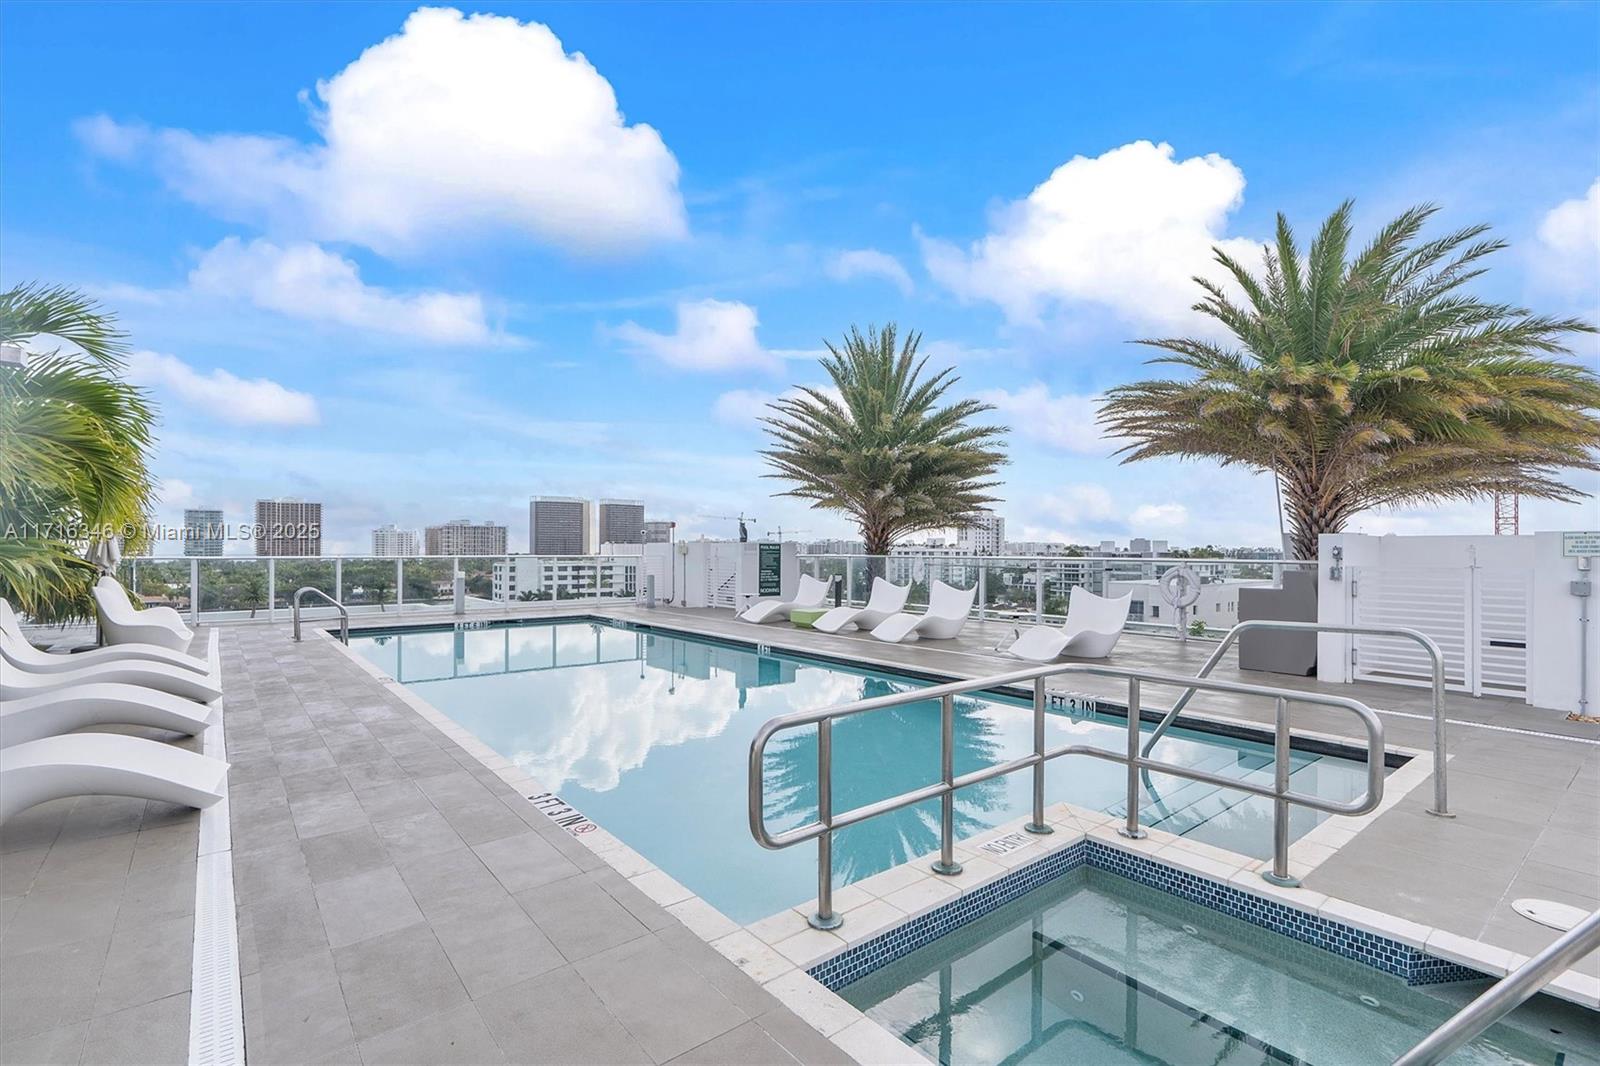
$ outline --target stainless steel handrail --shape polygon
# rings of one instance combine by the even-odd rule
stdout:
[[[315,587],[309,586],[298,589],[294,595],[292,605],[293,627],[293,640],[297,642],[301,640],[301,601],[304,594],[311,593],[321,597],[338,610],[341,616],[340,637],[342,643],[349,645],[349,613],[345,605],[324,591]]]
[[[1433,639],[1417,629],[1406,627],[1382,627],[1260,619],[1240,622],[1231,628],[1195,676],[1199,678],[1207,678],[1241,633],[1253,629],[1269,629],[1306,632],[1400,637],[1416,641],[1428,654],[1432,663],[1431,688],[1432,692],[1434,805],[1427,813],[1442,817],[1453,817],[1448,808],[1446,723],[1444,662],[1442,652]],[[1141,753],[1148,756],[1156,743],[1167,731],[1197,691],[1189,686],[1153,730]]]
[[[1433,1066],[1480,1035],[1496,1022],[1538,992],[1560,973],[1600,946],[1600,911],[1595,911],[1542,951],[1505,976],[1437,1028],[1413,1048],[1395,1060],[1394,1066]]]
[[[1139,823],[1140,771],[1155,771],[1269,798],[1274,801],[1274,864],[1262,876],[1276,884],[1297,884],[1288,869],[1288,812],[1293,805],[1333,814],[1361,815],[1375,809],[1383,797],[1383,723],[1371,709],[1351,698],[1142,670],[1078,663],[1038,666],[998,675],[910,690],[833,707],[778,716],[763,724],[751,742],[748,767],[748,821],[753,836],[762,847],[777,850],[815,839],[818,843],[818,910],[809,920],[815,928],[835,928],[843,921],[832,909],[831,840],[834,831],[931,799],[941,799],[940,854],[932,869],[950,876],[962,871],[954,856],[954,794],[962,788],[1028,768],[1033,770],[1033,809],[1028,831],[1050,833],[1044,814],[1044,767],[1047,762],[1068,755],[1084,755],[1127,765],[1127,817],[1119,832],[1134,839],[1146,835]],[[1142,682],[1273,698],[1275,702],[1275,776],[1271,787],[1141,756],[1140,703]],[[841,813],[834,813],[832,802],[832,725],[834,720],[936,698],[941,704],[941,781]],[[1337,802],[1289,790],[1289,706],[1292,701],[1346,709],[1356,714],[1367,730],[1367,789],[1357,801]],[[958,776],[953,769],[955,696],[1032,682],[1034,751],[1029,755]],[[1085,744],[1045,749],[1045,679],[1059,674],[1081,674],[1125,679],[1128,684],[1127,741],[1125,752],[1114,752]],[[769,833],[765,822],[764,761],[767,744],[778,732],[810,725],[817,727],[818,811],[815,821],[777,834]]]

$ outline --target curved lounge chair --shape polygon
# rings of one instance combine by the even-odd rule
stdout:
[[[936,639],[951,639],[958,635],[967,620],[976,597],[976,585],[969,589],[959,589],[937,580],[932,585],[928,610],[923,614],[896,613],[871,630],[873,638],[889,642],[908,642],[923,638]]]
[[[84,650],[67,655],[50,653],[34,646],[24,635],[19,618],[6,600],[0,598],[0,638],[10,638],[9,658],[18,665],[37,673],[47,673],[73,670],[95,664],[118,661],[125,662],[151,661],[184,668],[204,676],[212,675],[212,665],[206,659],[153,644],[122,644]],[[210,677],[214,684],[219,679]]]
[[[831,581],[824,581],[803,573],[799,579],[799,585],[794,599],[789,601],[777,600],[766,600],[755,603],[738,616],[741,620],[758,623],[788,619],[791,611],[797,609],[815,608],[822,605],[831,585]]]
[[[10,700],[44,692],[61,691],[96,683],[120,683],[170,694],[207,704],[221,696],[221,687],[211,678],[183,667],[151,661],[124,660],[93,663],[74,669],[40,671],[26,664],[26,656],[7,633],[0,633],[0,699]]]
[[[1080,658],[1103,658],[1110,654],[1125,628],[1132,592],[1116,598],[1100,597],[1079,586],[1071,590],[1067,617],[1060,628],[1044,625],[1034,626],[1025,631],[1005,652],[1011,656],[1037,662],[1048,662],[1065,653]]]
[[[80,795],[115,795],[136,797],[203,808],[218,802],[225,794],[228,763],[153,740],[115,734],[83,733],[41,738],[0,750],[0,823],[34,805],[54,799]]]
[[[68,690],[43,692],[18,698],[7,695],[0,716],[0,748],[7,748],[46,737],[66,734],[88,727],[115,725],[138,725],[195,736],[207,727],[214,708],[191,700],[130,684],[96,683],[80,685]]]
[[[153,607],[136,611],[120,583],[109,575],[99,579],[91,590],[104,641],[109,644],[153,644],[175,651],[185,651],[195,635],[175,610],[167,607]]]
[[[910,586],[895,585],[882,578],[874,577],[867,604],[863,607],[842,606],[831,609],[813,624],[813,628],[828,633],[836,633],[848,626],[858,630],[871,630],[893,615],[902,611],[910,592]]]

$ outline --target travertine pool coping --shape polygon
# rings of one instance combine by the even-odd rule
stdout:
[[[312,629],[492,772],[558,820],[567,820],[569,833],[742,970],[825,1037],[857,1060],[893,1066],[928,1063],[924,1055],[807,974],[807,970],[863,941],[982,888],[1010,872],[1091,836],[1100,843],[1394,940],[1498,978],[1522,963],[1526,956],[1306,889],[1274,886],[1259,875],[1271,863],[1148,827],[1145,839],[1131,840],[1116,833],[1120,818],[1062,802],[1046,809],[1054,834],[1022,833],[1026,815],[958,842],[954,852],[964,871],[953,878],[931,872],[932,853],[835,890],[833,907],[846,921],[837,931],[815,930],[805,920],[816,909],[814,899],[741,927],[603,827],[589,820],[477,737],[319,626]],[[1379,808],[1364,816],[1328,818],[1290,846],[1290,873],[1302,878],[1432,775],[1432,754],[1390,747],[1410,760],[1387,776]],[[1546,986],[1546,993],[1592,1009],[1600,1009],[1600,980],[1570,969]],[[1347,739],[1296,729],[1295,738],[1314,738],[1349,747]],[[1009,846],[999,850],[985,847],[1004,838]],[[578,611],[573,617],[595,618],[593,611]],[[707,633],[708,638],[728,643],[725,635]]]

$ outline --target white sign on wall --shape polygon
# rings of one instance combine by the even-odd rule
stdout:
[[[1563,534],[1563,557],[1587,557],[1600,556],[1600,532],[1565,532]]]

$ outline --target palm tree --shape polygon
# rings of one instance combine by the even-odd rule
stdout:
[[[25,351],[24,364],[0,363],[0,595],[39,622],[86,616],[95,569],[82,556],[90,540],[109,534],[126,535],[131,550],[141,547],[153,487],[142,455],[151,442],[154,414],[142,391],[119,380],[125,339],[112,317],[84,295],[66,288],[22,285],[0,294],[0,344]],[[34,350],[52,338],[69,343],[76,351]]]
[[[891,323],[880,330],[870,327],[864,335],[852,325],[841,347],[825,342],[830,355],[820,361],[838,395],[823,388],[800,387],[797,394],[768,404],[775,414],[762,419],[773,444],[762,453],[777,472],[765,476],[790,480],[794,487],[777,494],[807,500],[818,507],[848,513],[858,525],[868,555],[885,556],[898,538],[915,532],[958,525],[997,498],[985,492],[999,483],[990,479],[1006,458],[998,443],[1006,427],[972,424],[971,419],[993,408],[970,398],[939,406],[945,394],[958,380],[950,367],[924,379],[925,358],[916,356],[921,334],[911,333],[897,349],[897,328]]]
[[[1115,434],[1128,438],[1124,462],[1169,456],[1211,458],[1276,475],[1298,558],[1315,558],[1319,533],[1341,531],[1352,516],[1368,508],[1481,497],[1500,491],[1571,502],[1584,494],[1557,479],[1562,468],[1598,469],[1600,381],[1591,370],[1564,359],[1570,334],[1595,332],[1581,320],[1537,315],[1510,305],[1487,302],[1461,290],[1484,271],[1483,259],[1506,246],[1477,225],[1424,242],[1417,239],[1435,207],[1413,207],[1382,228],[1370,244],[1349,258],[1351,203],[1330,215],[1304,257],[1283,215],[1259,277],[1218,249],[1214,255],[1243,292],[1242,305],[1215,283],[1196,278],[1206,296],[1194,307],[1233,334],[1231,344],[1183,337],[1140,341],[1169,353],[1155,359],[1197,372],[1181,380],[1148,380],[1111,388],[1100,419]]]

